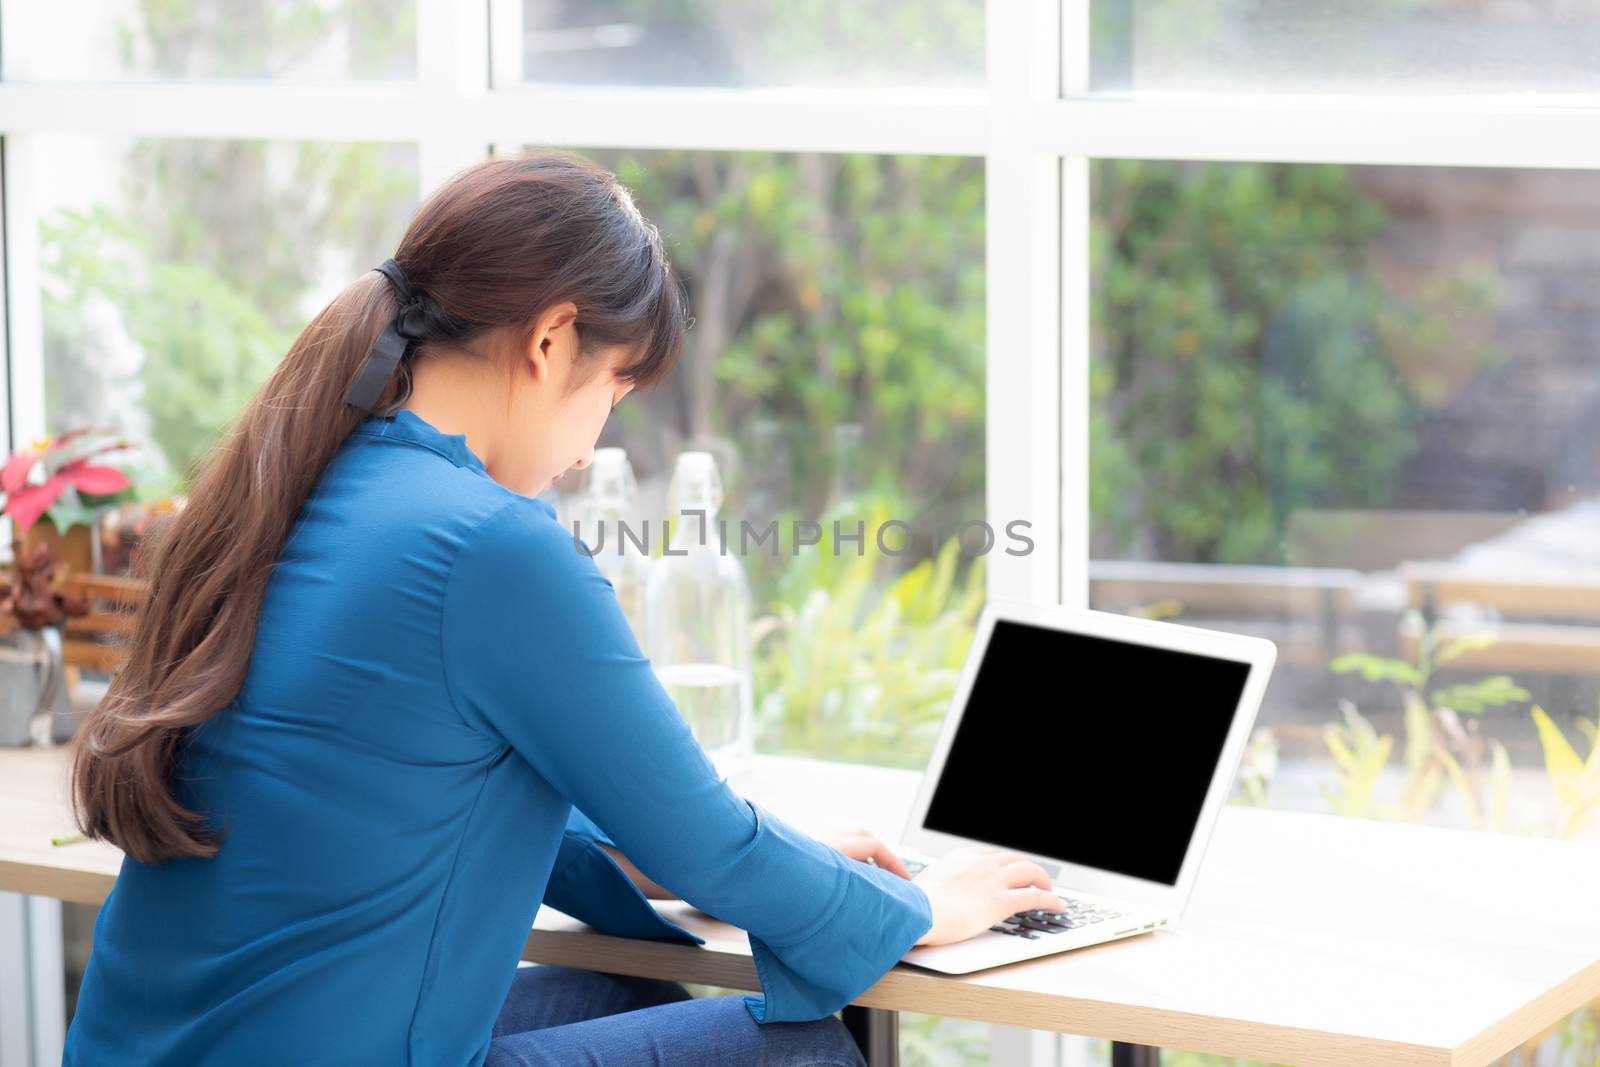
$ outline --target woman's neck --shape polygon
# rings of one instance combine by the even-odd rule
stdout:
[[[402,405],[444,434],[465,434],[467,446],[488,469],[492,469],[497,437],[489,426],[484,413],[495,410],[498,400],[481,369],[487,363],[475,359],[439,354],[412,365],[412,388],[407,401]]]

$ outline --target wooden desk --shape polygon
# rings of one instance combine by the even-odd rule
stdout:
[[[88,841],[53,847],[51,838],[75,833],[68,801],[68,762],[66,748],[29,748],[0,748],[0,890],[49,897],[69,902],[99,905],[108,894],[119,870],[122,857],[120,850],[100,842]]]
[[[868,1008],[920,1012],[1304,1065],[1479,1065],[1488,1063],[1600,995],[1600,849],[1585,845],[1302,814],[1228,808],[1222,819],[1191,907],[1178,929],[955,978],[899,964],[857,1001]],[[94,843],[52,848],[47,839],[70,828],[59,790],[64,764],[58,751],[0,750],[0,888],[95,903],[108,891],[116,869],[116,851]],[[758,989],[745,934],[676,901],[656,903],[662,913],[708,940],[694,947],[607,937],[550,908],[542,908],[524,954],[528,960],[749,990]],[[916,774],[765,756],[732,784],[779,815],[815,833],[854,824],[893,839],[912,800]]]

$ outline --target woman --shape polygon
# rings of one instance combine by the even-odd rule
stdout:
[[[351,284],[310,323],[195,480],[188,504],[148,555],[150,595],[131,638],[128,663],[80,732],[73,772],[80,826],[126,851],[119,879],[99,914],[65,1062],[80,1065],[860,1064],[835,1011],[874,982],[912,945],[959,940],[1024,907],[1060,907],[1041,868],[1000,850],[968,850],[931,865],[916,879],[870,834],[818,843],[736,794],[719,777],[641,654],[608,581],[537,494],[589,458],[607,415],[634,386],[654,384],[673,368],[684,329],[684,301],[658,237],[611,174],[570,153],[484,161],[425,202],[391,260]],[[699,940],[655,914],[644,895],[681,897],[747,930],[763,994],[693,999],[679,986],[550,967],[516,968],[541,900],[619,935]]]

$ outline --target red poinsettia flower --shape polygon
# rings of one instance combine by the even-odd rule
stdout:
[[[87,495],[104,495],[119,492],[129,487],[130,481],[122,471],[112,466],[91,463],[90,459],[102,453],[127,446],[126,442],[113,441],[84,448],[68,448],[68,444],[92,430],[75,430],[52,439],[47,437],[32,448],[14,453],[0,470],[0,490],[6,495],[3,513],[13,520],[20,537],[70,488]],[[44,466],[45,480],[30,484],[29,477],[41,462]]]

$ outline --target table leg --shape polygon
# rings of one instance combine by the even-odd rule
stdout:
[[[1160,1067],[1160,1051],[1159,1047],[1132,1044],[1121,1042],[1113,1042],[1111,1050],[1111,1067]]]
[[[898,1012],[887,1009],[870,1008],[857,1005],[846,1005],[841,1012],[843,1022],[855,1040],[869,1067],[899,1067]]]
[[[61,1062],[65,1025],[61,901],[48,898],[0,891],[0,1067],[50,1067]]]

